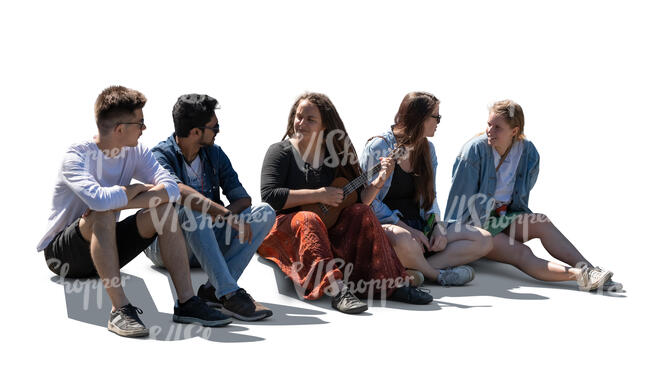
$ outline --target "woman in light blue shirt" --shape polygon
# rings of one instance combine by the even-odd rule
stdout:
[[[475,274],[471,267],[464,264],[485,256],[492,248],[492,240],[490,234],[485,230],[470,226],[464,226],[448,231],[441,218],[436,196],[435,183],[437,160],[434,145],[426,138],[433,137],[441,118],[439,111],[439,100],[431,94],[423,92],[413,92],[405,96],[395,118],[395,123],[388,132],[369,140],[362,154],[361,166],[364,171],[371,171],[376,164],[390,165],[386,180],[381,187],[368,186],[376,196],[371,205],[399,258],[405,268],[419,271],[428,279],[445,286],[462,285],[472,280]],[[407,153],[395,163],[388,155],[398,147],[404,147]]]
[[[524,116],[521,106],[510,100],[498,101],[491,107],[485,134],[481,134],[465,144],[455,162],[453,169],[453,177],[445,214],[446,221],[451,224],[470,224],[487,230],[493,235],[493,249],[486,257],[493,260],[513,265],[534,278],[546,281],[563,281],[576,280],[582,290],[592,290],[605,287],[612,291],[623,287],[611,280],[612,272],[594,267],[554,225],[545,215],[534,213],[528,208],[529,193],[535,183],[539,170],[539,155],[534,145],[524,137]],[[540,239],[546,250],[554,257],[570,266],[540,259],[524,243],[531,239]]]

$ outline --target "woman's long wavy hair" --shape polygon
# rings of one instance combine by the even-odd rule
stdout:
[[[297,109],[300,103],[304,100],[311,102],[317,107],[320,113],[322,122],[325,128],[323,136],[328,138],[329,134],[333,134],[333,145],[336,152],[329,152],[330,155],[336,155],[339,159],[339,163],[346,163],[337,167],[336,176],[342,176],[350,180],[352,180],[361,175],[358,157],[341,119],[336,109],[330,99],[325,94],[310,92],[306,92],[297,98],[292,107],[288,119],[287,129],[282,139],[294,136],[294,121]],[[335,134],[337,130],[344,134]],[[322,143],[325,144],[325,138]]]
[[[414,200],[425,210],[429,209],[432,205],[435,199],[434,176],[427,137],[424,134],[424,122],[433,112],[439,101],[434,95],[424,92],[411,92],[404,97],[395,118],[395,123],[392,128],[399,145],[403,145],[412,147],[409,158],[413,169],[415,189]]]

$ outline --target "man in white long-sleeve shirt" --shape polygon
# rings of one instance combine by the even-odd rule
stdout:
[[[107,329],[123,336],[147,336],[148,330],[137,315],[143,312],[129,303],[122,287],[119,270],[151,244],[157,237],[165,266],[169,270],[178,298],[174,311],[173,321],[184,323],[200,323],[206,326],[224,325],[232,322],[228,317],[210,308],[194,294],[191,283],[185,240],[179,228],[176,211],[169,209],[181,196],[175,181],[166,170],[159,165],[150,151],[137,142],[145,127],[142,110],[147,100],[142,93],[120,86],[106,88],[98,97],[95,104],[95,117],[99,133],[93,140],[72,145],[65,154],[56,185],[47,231],[36,249],[44,252],[48,267],[57,275],[74,278],[99,276],[112,302],[112,308]],[[120,209],[141,208],[139,212],[118,222]],[[133,178],[145,184],[130,184]]]

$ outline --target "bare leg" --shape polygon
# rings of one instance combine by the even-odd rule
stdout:
[[[461,225],[459,226],[450,226],[447,231],[447,245],[444,250],[428,258],[427,261],[433,268],[440,269],[466,264],[485,256],[492,250],[492,237],[490,233],[485,230],[475,227],[467,225]]]
[[[112,304],[112,312],[129,303],[122,287],[118,254],[116,242],[116,224],[115,213],[112,211],[99,212],[91,211],[88,216],[81,218],[79,223],[79,227],[82,237],[86,240],[90,242],[90,254],[98,274],[104,285]]]
[[[493,238],[493,248],[491,252],[487,254],[486,258],[515,266],[527,274],[537,279],[545,281],[564,281],[575,280],[580,271],[578,268],[571,268],[552,262],[541,259],[535,256],[530,248],[519,241],[511,239],[502,232]]]
[[[184,236],[178,222],[178,216],[176,210],[169,204],[163,204],[157,207],[140,211],[137,216],[137,225],[140,235],[145,238],[148,238],[158,234],[158,241],[164,266],[169,272],[177,294],[178,300],[182,303],[194,296],[194,292],[192,287],[187,250]]]
[[[417,270],[423,273],[425,277],[431,280],[436,280],[439,274],[439,270],[431,266],[424,257],[423,253],[423,249],[419,242],[411,235],[409,231],[397,225],[382,225],[386,234],[398,257],[404,267]]]
[[[567,238],[557,229],[547,216],[540,214],[521,215],[511,226],[510,230],[514,229],[515,239],[523,243],[531,239],[540,239],[544,247],[553,257],[574,267],[581,263],[591,267],[592,266]]]

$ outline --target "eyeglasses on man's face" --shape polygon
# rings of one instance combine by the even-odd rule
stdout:
[[[130,125],[138,125],[141,130],[144,130],[146,127],[144,121],[144,119],[143,119],[138,122],[117,122],[117,125],[123,124]]]

